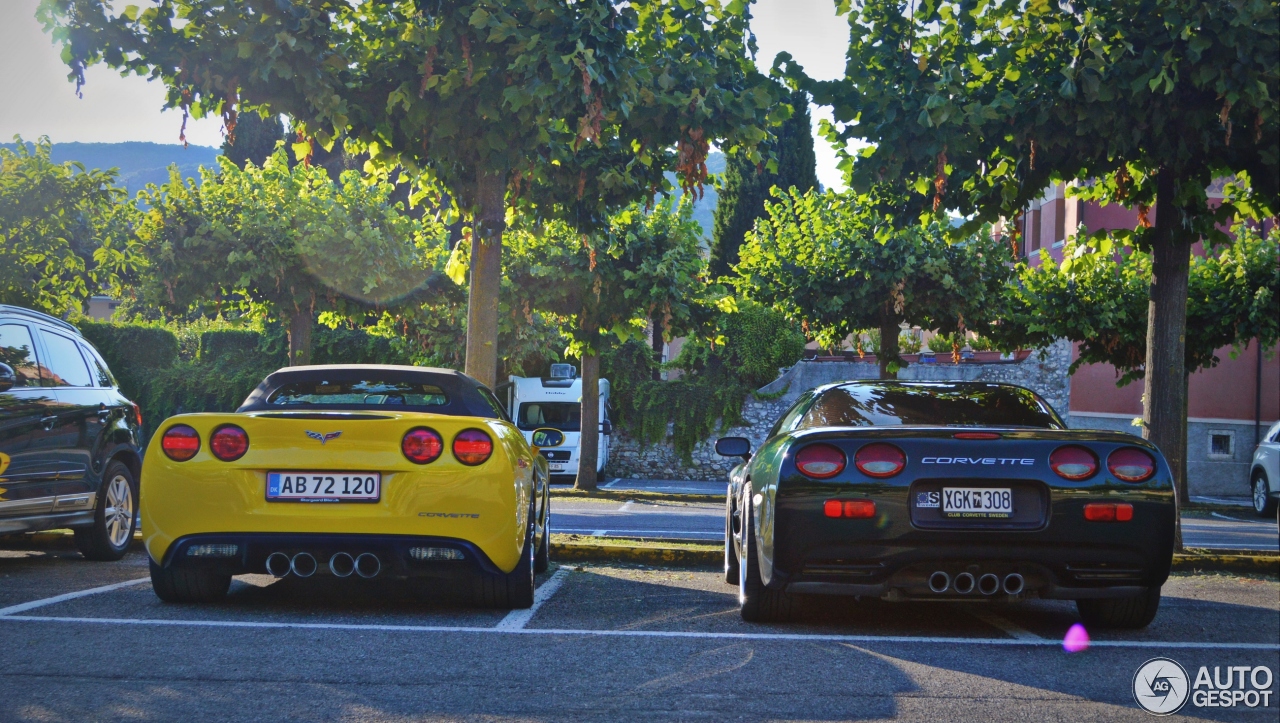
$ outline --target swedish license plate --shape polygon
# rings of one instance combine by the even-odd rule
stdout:
[[[942,511],[944,516],[950,518],[1007,519],[1013,513],[1011,488],[949,488],[943,487]]]
[[[273,472],[267,474],[267,501],[327,502],[377,502],[380,498],[381,474],[374,472],[297,471],[291,472]]]

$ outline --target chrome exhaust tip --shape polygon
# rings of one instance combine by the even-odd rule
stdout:
[[[344,578],[350,576],[355,570],[355,562],[350,554],[344,552],[340,552],[331,556],[328,563],[329,570],[335,577]]]
[[[379,558],[375,555],[371,553],[361,553],[355,560],[355,571],[360,577],[368,579],[376,576],[380,573],[381,565]]]
[[[301,578],[307,578],[313,575],[318,569],[318,564],[314,556],[309,553],[302,552],[295,555],[290,562],[290,570],[296,575]]]
[[[978,581],[978,589],[981,594],[986,595],[992,595],[1000,590],[1000,581],[999,577],[992,573],[988,573],[981,576]]]
[[[973,591],[975,580],[972,574],[968,572],[962,572],[954,578],[953,589],[960,594],[967,594]]]
[[[266,571],[274,577],[278,579],[286,577],[290,572],[291,565],[290,559],[285,553],[279,552],[273,552],[268,557],[266,561]]]
[[[935,571],[929,578],[928,582],[930,590],[935,593],[942,593],[947,591],[950,586],[951,582],[950,576],[943,571]]]
[[[1024,590],[1025,584],[1024,578],[1019,573],[1012,573],[1005,577],[1003,583],[1003,589],[1006,594],[1013,595],[1018,595]]]

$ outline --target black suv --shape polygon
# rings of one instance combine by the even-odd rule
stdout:
[[[122,395],[100,354],[70,323],[31,310],[0,304],[0,534],[59,528],[73,528],[76,546],[88,560],[119,560],[126,552],[134,531],[139,490],[141,417],[138,407]]]

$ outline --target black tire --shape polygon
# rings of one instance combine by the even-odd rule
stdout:
[[[1258,470],[1254,475],[1251,485],[1252,501],[1255,513],[1261,517],[1272,517],[1276,512],[1277,504],[1275,500],[1270,497],[1269,484],[1264,472]]]
[[[157,597],[167,603],[202,603],[215,602],[225,597],[231,582],[231,575],[196,569],[164,569],[152,560],[150,564],[150,572],[153,589]]]
[[[761,580],[754,528],[748,509],[744,519],[745,555],[740,556],[739,579],[739,591],[740,613],[743,620],[749,622],[786,622],[792,618],[794,606],[794,597],[781,590],[767,588]]]
[[[480,573],[476,581],[476,603],[481,607],[496,609],[526,609],[532,606],[534,599],[535,577],[535,559],[533,525],[531,521],[519,562],[511,573]]]
[[[549,539],[550,535],[549,520],[549,508],[545,514],[543,526],[543,534],[535,555],[534,566],[534,570],[535,574],[545,573],[549,568]]]
[[[739,562],[734,543],[733,514],[731,498],[727,498],[726,502],[724,548],[724,580],[727,585],[739,585]]]
[[[1076,600],[1076,606],[1081,618],[1087,628],[1118,629],[1141,629],[1147,627],[1156,616],[1161,598],[1161,587],[1152,587],[1146,592],[1132,597]]]
[[[124,557],[133,538],[136,522],[139,486],[132,471],[120,461],[112,461],[107,466],[98,492],[93,525],[74,529],[74,541],[77,548],[86,559],[97,561],[117,561]]]

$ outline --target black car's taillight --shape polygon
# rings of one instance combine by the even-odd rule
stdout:
[[[812,444],[803,448],[796,454],[795,463],[800,472],[809,477],[819,479],[826,479],[837,475],[846,467],[846,458],[843,452],[837,447],[826,444]]]
[[[188,461],[198,453],[200,446],[200,438],[198,432],[193,428],[187,425],[174,425],[164,432],[161,441],[161,447],[166,456],[175,461]]]
[[[1049,463],[1052,470],[1061,477],[1071,480],[1082,480],[1093,476],[1098,471],[1098,461],[1096,455],[1086,448],[1072,445],[1057,448],[1049,457]]]
[[[886,478],[896,475],[905,468],[906,458],[902,450],[892,444],[882,443],[873,443],[861,447],[855,455],[855,466],[865,475],[876,478]]]
[[[1112,475],[1125,482],[1136,483],[1142,482],[1153,476],[1155,472],[1155,459],[1145,451],[1132,447],[1124,447],[1114,451],[1107,457],[1108,468]]]

